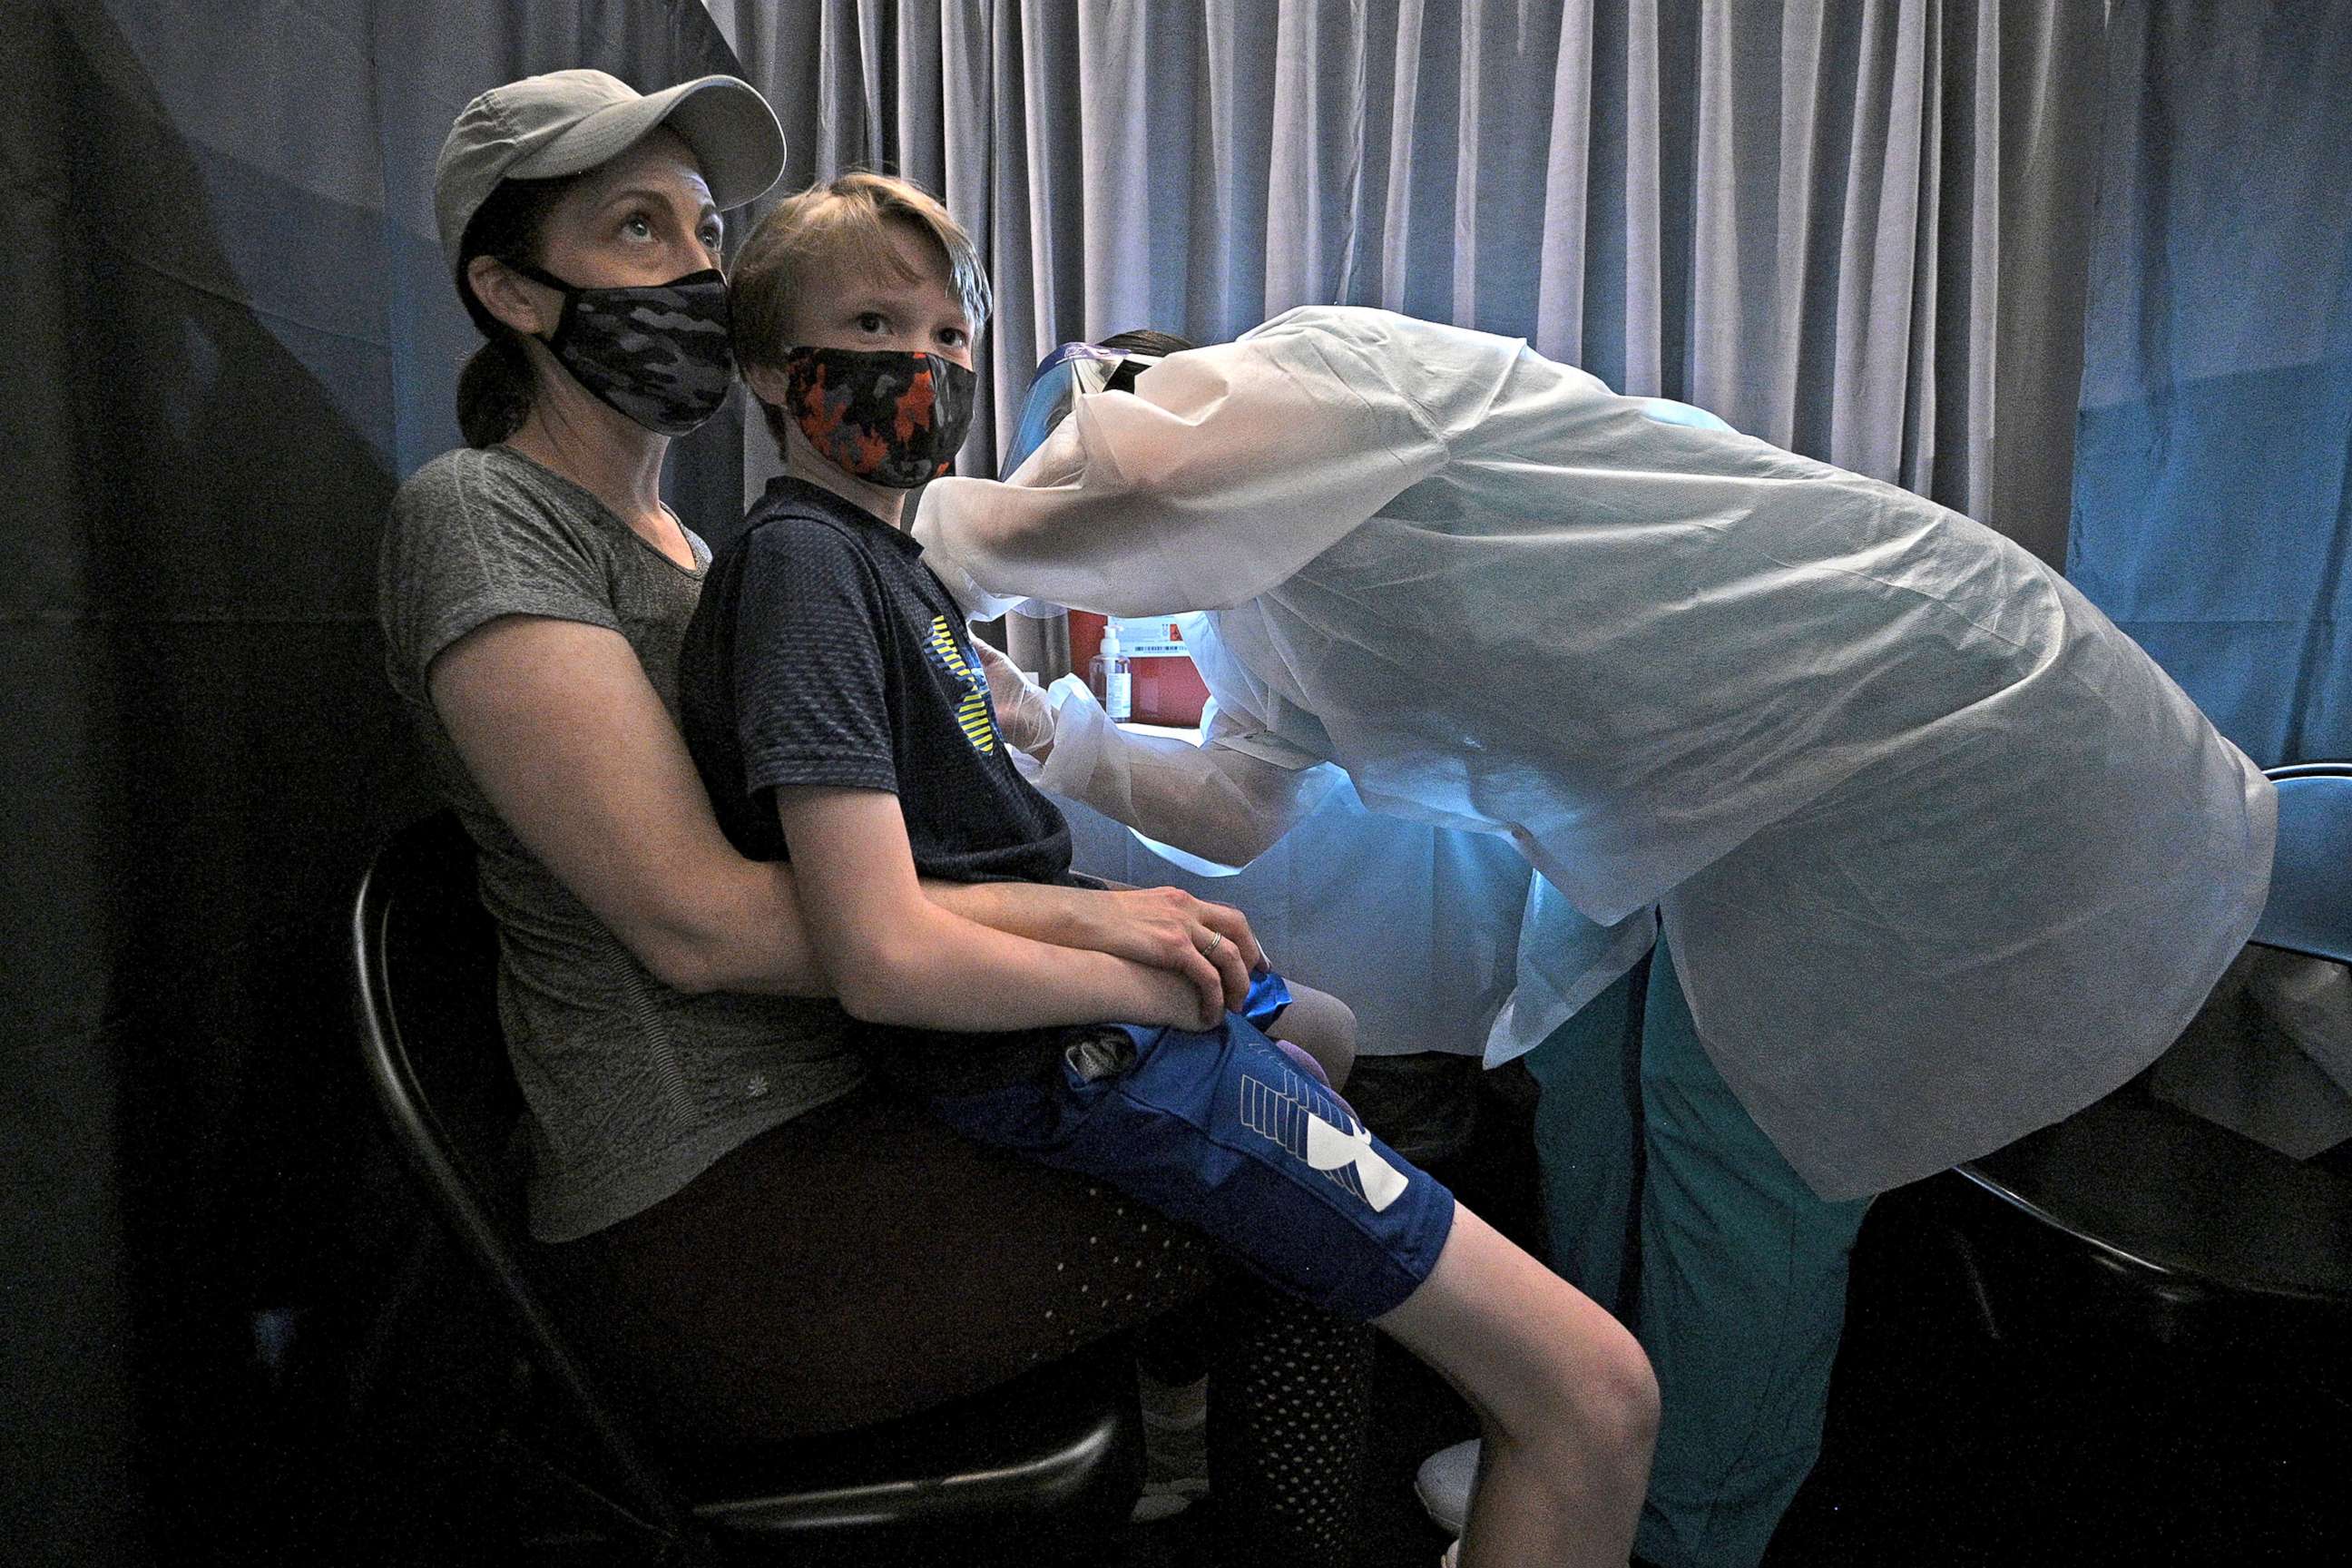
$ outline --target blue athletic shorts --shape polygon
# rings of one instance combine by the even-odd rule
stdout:
[[[983,1094],[930,1100],[932,1110],[964,1137],[1100,1181],[1213,1237],[1271,1283],[1349,1319],[1369,1321],[1396,1307],[1429,1276],[1450,1229],[1454,1202],[1446,1188],[1375,1138],[1338,1096],[1297,1068],[1246,1018],[1233,1015],[1208,1034],[1119,1025],[1087,1032],[1068,1047],[1047,1073]]]

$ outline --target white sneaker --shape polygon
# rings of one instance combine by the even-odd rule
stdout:
[[[1130,1522],[1136,1524],[1158,1523],[1182,1512],[1208,1491],[1206,1478],[1183,1478],[1173,1481],[1147,1481],[1130,1512]]]
[[[1433,1521],[1444,1531],[1458,1536],[1464,1530],[1481,1450],[1478,1439],[1469,1439],[1435,1452],[1421,1465],[1415,1479],[1415,1495]]]

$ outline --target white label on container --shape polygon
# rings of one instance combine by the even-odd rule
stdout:
[[[1117,627],[1122,655],[1129,658],[1182,657],[1188,655],[1173,617],[1114,617],[1110,623]]]

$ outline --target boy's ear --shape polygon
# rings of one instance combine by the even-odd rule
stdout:
[[[755,396],[763,403],[783,407],[789,401],[789,374],[781,367],[766,364],[750,364],[742,368],[743,379]]]

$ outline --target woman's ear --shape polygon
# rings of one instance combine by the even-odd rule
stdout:
[[[544,297],[552,291],[535,286],[497,258],[484,254],[475,256],[467,266],[467,280],[484,307],[495,319],[525,336],[543,336],[553,331],[555,321],[547,319],[549,309]],[[561,303],[552,308],[560,319]]]
[[[761,402],[781,407],[788,405],[790,398],[790,374],[781,367],[768,364],[751,364],[742,367],[743,379],[752,393]]]

